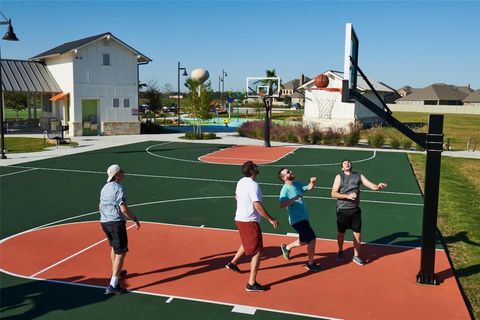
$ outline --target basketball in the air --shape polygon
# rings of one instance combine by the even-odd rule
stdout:
[[[329,80],[327,76],[323,74],[322,74],[315,76],[315,86],[318,88],[324,88],[328,86],[329,82]]]

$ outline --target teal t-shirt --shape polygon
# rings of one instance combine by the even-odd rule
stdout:
[[[303,197],[296,200],[291,205],[287,207],[289,218],[290,226],[300,221],[304,220],[308,220],[308,213]],[[292,185],[284,184],[280,192],[280,196],[279,198],[280,202],[286,201],[304,193],[308,190],[308,186],[296,181],[294,181]]]

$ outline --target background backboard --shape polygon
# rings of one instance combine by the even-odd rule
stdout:
[[[347,23],[346,26],[345,40],[344,73],[344,79],[342,87],[343,87],[342,102],[351,102],[352,100],[350,94],[350,90],[357,90],[358,62],[359,45],[359,41],[357,36],[351,23]]]
[[[267,95],[271,97],[280,97],[280,77],[246,77],[246,91],[247,97],[259,97],[263,95]]]

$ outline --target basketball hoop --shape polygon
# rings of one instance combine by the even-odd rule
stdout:
[[[311,88],[306,90],[310,91],[313,90],[317,90],[324,91],[320,94],[313,94],[314,101],[317,105],[318,109],[318,117],[325,119],[331,119],[331,115],[336,101],[341,95],[342,89],[338,88],[330,88],[327,87],[323,88]]]

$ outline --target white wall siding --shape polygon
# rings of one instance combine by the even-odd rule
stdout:
[[[133,52],[113,40],[102,39],[78,50],[78,59],[74,59],[75,96],[75,100],[80,103],[79,108],[76,108],[74,121],[81,121],[82,115],[81,101],[84,99],[95,99],[99,101],[99,122],[107,121],[128,122],[138,121],[138,116],[132,116],[132,108],[136,108],[138,100],[137,69],[137,57]],[[110,65],[103,65],[103,54],[110,54]],[[113,101],[114,97],[120,99],[120,108],[113,108]],[[129,99],[129,108],[123,108],[123,99]]]

